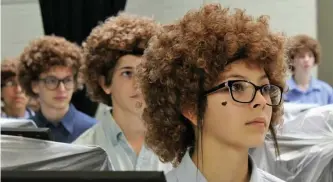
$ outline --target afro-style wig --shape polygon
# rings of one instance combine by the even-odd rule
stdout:
[[[87,88],[88,95],[92,100],[104,103],[104,104],[111,105],[111,99],[109,95],[105,93],[99,83],[100,76],[104,76],[107,85],[111,85],[113,70],[116,65],[119,58],[127,54],[142,55],[148,43],[148,41],[155,33],[160,26],[151,18],[122,13],[117,16],[108,18],[104,23],[94,28],[91,33],[83,44],[83,47],[85,62],[82,68],[84,78]]]
[[[33,81],[38,81],[40,74],[49,71],[52,67],[61,66],[69,67],[73,69],[75,79],[78,81],[79,77],[79,70],[82,64],[83,60],[82,52],[81,48],[77,45],[68,41],[62,37],[52,36],[44,36],[30,42],[30,43],[24,50],[20,57],[19,69],[18,73],[19,79],[20,84],[28,96],[33,97],[37,97],[37,94],[34,93],[31,85]]]
[[[146,143],[164,162],[172,162],[175,166],[179,163],[189,147],[195,147],[195,138],[193,128],[184,117],[181,109],[185,106],[191,106],[198,115],[201,89],[205,91],[211,88],[219,81],[219,77],[229,62],[237,57],[247,58],[250,64],[256,64],[263,67],[271,83],[285,89],[285,80],[287,67],[284,54],[284,45],[285,37],[281,34],[275,34],[270,31],[267,17],[263,16],[256,19],[248,15],[242,10],[236,9],[234,13],[230,13],[229,9],[222,7],[218,4],[209,4],[198,10],[189,11],[182,19],[173,24],[165,25],[157,35],[151,39],[150,43],[144,54],[146,61],[140,65],[138,77],[147,106],[144,111],[143,118],[147,126]],[[273,107],[273,112],[271,121],[270,130],[273,134],[273,138],[277,147],[274,125],[280,121],[283,109],[283,102],[281,105]]]
[[[290,38],[289,39],[287,43],[287,56],[290,62],[291,61],[295,58],[295,56],[298,54],[303,53],[307,51],[311,51],[313,54],[315,58],[315,64],[319,64],[321,55],[321,50],[319,42],[313,38],[307,35],[301,34],[299,35],[297,35]]]
[[[11,58],[5,58],[1,63],[1,88],[4,85],[7,80],[17,76],[18,68],[18,58],[14,58],[15,57]]]

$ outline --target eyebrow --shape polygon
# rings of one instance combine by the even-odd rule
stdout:
[[[230,74],[232,75],[228,75],[224,78],[231,78],[229,77],[236,78],[242,79],[249,80],[249,78],[245,76],[237,74]],[[261,75],[258,80],[259,81],[261,81],[265,79],[268,79],[267,75]]]
[[[128,69],[132,70],[134,68],[130,66],[125,66],[118,69],[121,70],[128,70]]]

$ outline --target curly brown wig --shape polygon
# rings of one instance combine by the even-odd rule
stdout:
[[[310,51],[312,52],[315,58],[315,64],[319,64],[320,63],[321,51],[320,45],[318,41],[311,37],[307,35],[300,34],[292,37],[288,40],[286,48],[287,51],[286,52],[288,60],[291,65],[293,64],[293,60],[297,54],[300,54],[305,52]],[[291,67],[293,71],[293,69],[295,68]]]
[[[18,58],[5,58],[1,63],[1,86],[9,79],[13,78],[13,77],[17,76],[18,62]]]
[[[187,149],[194,146],[195,137],[193,133],[193,129],[182,115],[182,108],[193,105],[193,110],[198,114],[201,90],[200,85],[204,91],[209,89],[218,82],[219,75],[225,70],[225,66],[232,60],[246,57],[250,64],[256,64],[263,67],[271,83],[285,89],[285,81],[287,66],[284,57],[284,43],[285,37],[281,34],[274,34],[270,31],[267,17],[263,16],[256,19],[248,15],[242,10],[236,9],[233,14],[218,4],[211,4],[203,7],[199,10],[191,10],[178,22],[163,27],[151,41],[144,55],[147,61],[141,64],[138,75],[140,84],[147,106],[144,111],[143,118],[147,127],[146,144],[165,162],[172,162],[175,166],[180,162]],[[273,111],[270,129],[276,142],[274,127],[281,119],[283,108],[283,103],[277,107],[273,107]]]
[[[117,60],[122,56],[129,54],[142,55],[144,50],[147,46],[148,41],[155,33],[159,26],[153,19],[146,17],[141,17],[128,14],[122,13],[118,16],[109,18],[102,24],[94,28],[88,38],[83,44],[85,62],[82,70],[86,84],[88,94],[92,100],[102,102],[107,105],[111,104],[110,96],[105,93],[99,83],[99,79],[101,76],[105,76],[107,85],[111,85],[113,70],[117,63]]]
[[[27,95],[33,97],[38,97],[33,91],[31,85],[33,81],[38,81],[40,74],[49,71],[53,67],[58,66],[62,66],[71,67],[73,70],[75,78],[78,79],[79,70],[82,64],[83,59],[82,52],[81,48],[77,45],[68,41],[62,37],[52,36],[44,36],[30,42],[30,43],[24,50],[20,57],[19,70],[18,76],[20,84],[25,91]]]

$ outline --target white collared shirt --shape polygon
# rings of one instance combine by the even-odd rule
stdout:
[[[184,156],[181,162],[178,167],[166,174],[167,182],[207,182],[207,180],[197,168],[193,162],[189,154],[189,152],[187,152]],[[263,171],[256,166],[250,155],[249,156],[249,161],[252,169],[251,174],[250,181],[248,182],[284,182],[284,181],[268,173]]]
[[[87,145],[99,146],[105,150],[108,155],[110,161],[112,165],[112,169],[116,171],[161,171],[168,172],[172,169],[172,165],[169,163],[163,163],[159,160],[158,156],[154,154],[151,150],[144,146],[142,148],[138,156],[136,154],[128,143],[120,128],[114,120],[110,112],[108,111],[103,119],[94,126],[81,135],[77,140],[72,143],[76,144]]]

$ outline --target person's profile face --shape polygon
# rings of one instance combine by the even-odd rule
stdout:
[[[233,84],[231,88],[225,87],[207,96],[207,106],[204,119],[203,128],[203,138],[207,137],[223,143],[229,145],[246,148],[256,147],[262,144],[269,127],[272,115],[272,106],[266,104],[272,102],[268,94],[264,94],[259,90],[257,90],[254,97],[251,96],[255,92],[252,84],[259,86],[263,86],[270,83],[263,68],[256,65],[249,65],[243,60],[239,60],[227,66],[228,68],[221,74],[221,78],[217,84],[230,81]],[[253,99],[251,103],[239,103],[251,101]],[[230,93],[231,89],[233,93],[232,97]],[[234,83],[235,80],[241,80]],[[269,89],[270,87],[265,88]]]
[[[124,56],[120,57],[113,72],[111,84],[107,91],[111,94],[112,100],[112,107],[118,107],[125,111],[135,113],[141,115],[144,103],[142,95],[136,83],[135,79],[136,69],[138,65],[142,62],[142,57],[128,54]]]
[[[293,65],[295,69],[295,71],[309,71],[314,67],[315,61],[315,57],[312,51],[308,50],[309,51],[303,51],[299,53],[296,54],[293,61]]]

